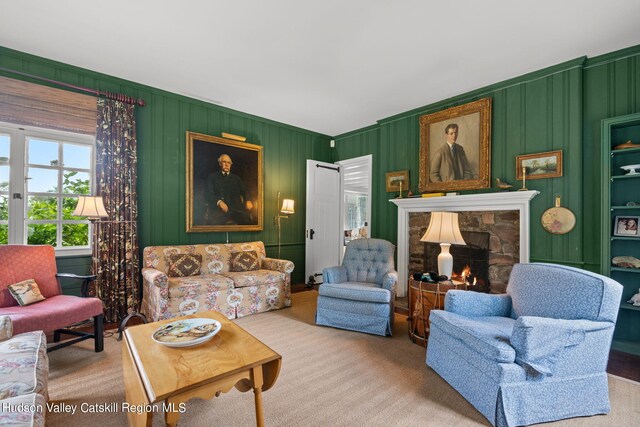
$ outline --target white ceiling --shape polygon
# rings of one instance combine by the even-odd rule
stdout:
[[[450,2],[422,0],[182,0],[93,0],[5,0],[0,3],[0,45],[173,92],[333,136],[367,126],[390,116],[513,77],[585,55],[589,57],[640,44],[640,0],[540,0],[534,1],[494,0],[459,0]]]

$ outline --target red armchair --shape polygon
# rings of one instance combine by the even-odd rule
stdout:
[[[87,296],[88,283],[96,276],[79,276],[67,274],[57,274],[57,269],[54,248],[50,246],[0,245],[0,314],[11,317],[14,335],[30,331],[41,330],[45,332],[53,332],[54,342],[59,342],[61,333],[77,337],[47,348],[52,351],[92,337],[95,341],[95,352],[103,352],[103,305],[100,299]],[[28,279],[35,280],[45,300],[24,306],[19,306],[6,287]],[[62,295],[58,277],[83,279],[82,297]],[[94,333],[86,333],[65,328],[93,317]]]

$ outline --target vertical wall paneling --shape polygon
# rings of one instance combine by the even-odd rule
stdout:
[[[276,210],[276,194],[278,190],[296,199],[296,213],[283,223],[283,256],[288,256],[297,265],[292,278],[294,283],[302,283],[304,279],[304,203],[306,179],[305,160],[311,158],[325,161],[330,157],[329,136],[280,123],[124,80],[0,47],[0,66],[15,70],[79,85],[122,93],[145,99],[148,106],[137,109],[139,223],[140,246],[224,242],[227,233],[185,233],[185,191],[186,155],[185,134],[187,130],[218,136],[222,131],[246,136],[248,142],[264,146],[265,219],[263,232],[229,232],[229,241],[263,240],[269,252],[273,256],[277,238],[273,220]],[[75,270],[89,271],[90,257],[60,258],[58,263],[61,267],[72,265]],[[21,78],[14,75],[6,74],[10,78]]]
[[[527,187],[541,192],[541,196],[532,201],[532,215],[531,258],[535,261],[548,261],[580,266],[583,262],[583,235],[581,226],[567,235],[559,236],[546,233],[539,222],[543,211],[553,206],[555,193],[562,195],[562,204],[575,212],[581,223],[582,199],[582,149],[581,145],[582,121],[582,57],[572,61],[469,93],[379,121],[376,125],[336,137],[338,160],[369,154],[372,144],[378,144],[379,155],[374,155],[373,169],[374,183],[372,234],[395,242],[397,230],[397,212],[388,200],[397,195],[384,192],[384,175],[387,171],[409,169],[412,183],[416,188],[419,171],[419,116],[486,97],[493,97],[492,130],[492,188],[468,192],[498,191],[493,182],[496,177],[509,181],[517,189],[521,184],[516,181],[515,159],[517,155],[556,150],[562,150],[570,171],[560,178],[533,180],[527,181]]]
[[[248,141],[265,147],[265,230],[260,233],[230,233],[230,240],[262,239],[272,255],[277,238],[272,218],[277,210],[274,201],[278,189],[288,198],[288,191],[296,201],[296,213],[283,223],[283,253],[297,264],[293,280],[303,282],[306,173],[305,160],[337,161],[369,154],[373,154],[373,175],[372,236],[396,241],[397,213],[388,199],[396,195],[385,192],[384,175],[387,171],[409,169],[412,187],[417,186],[419,138],[418,117],[488,96],[493,98],[492,143],[492,183],[497,176],[519,186],[515,179],[515,157],[520,154],[562,149],[564,154],[564,177],[528,181],[527,186],[542,193],[532,201],[531,212],[532,233],[531,238],[532,260],[554,262],[584,267],[596,271],[600,269],[599,251],[600,235],[591,231],[600,224],[600,190],[599,173],[601,161],[600,123],[602,119],[637,112],[640,107],[640,45],[590,59],[580,58],[380,120],[376,124],[335,137],[336,148],[329,148],[330,137],[112,77],[25,54],[0,47],[0,66],[85,86],[121,92],[147,100],[148,106],[138,110],[140,231],[141,245],[225,241],[225,233],[185,233],[184,228],[184,170],[184,134],[187,129],[218,136],[223,131],[247,136]],[[577,217],[577,228],[565,235],[551,235],[542,229],[539,219],[543,211],[553,205],[555,193],[562,195],[562,205],[574,211]],[[494,187],[473,192],[498,191]]]

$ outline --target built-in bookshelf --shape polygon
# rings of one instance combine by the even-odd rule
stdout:
[[[624,148],[615,148],[628,141],[640,145],[640,113],[602,120],[603,165],[602,174],[602,253],[601,264],[603,274],[609,276],[624,286],[623,294],[612,345],[614,350],[640,355],[640,308],[626,302],[640,289],[640,268],[627,268],[612,265],[612,258],[619,256],[630,256],[640,259],[640,233],[638,221],[640,214],[640,166],[637,173],[630,172],[629,168],[623,169],[622,166],[640,165],[640,147]],[[634,218],[634,229],[620,231],[621,222],[625,223]]]

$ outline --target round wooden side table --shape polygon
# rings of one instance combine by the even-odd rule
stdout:
[[[408,329],[409,338],[415,343],[426,347],[429,333],[429,314],[432,309],[443,309],[446,292],[452,289],[457,289],[468,290],[468,284],[463,282],[453,281],[448,281],[433,283],[417,281],[410,277],[409,282],[409,293],[408,306],[409,310],[408,325]]]

